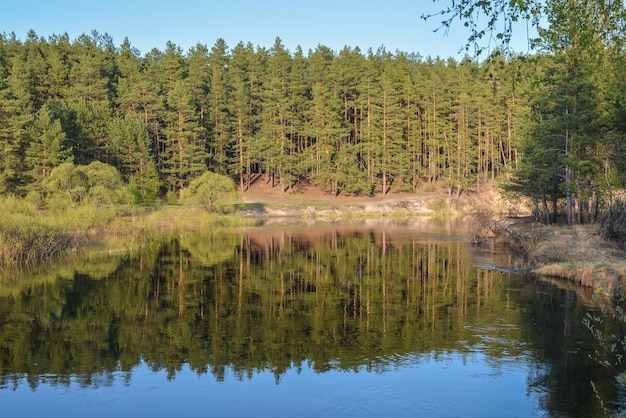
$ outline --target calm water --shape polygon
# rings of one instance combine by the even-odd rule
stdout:
[[[583,289],[564,288],[528,275],[503,272],[490,266],[509,267],[513,264],[503,249],[471,247],[455,225],[444,227],[408,223],[393,225],[339,225],[315,227],[263,227],[230,233],[218,232],[172,237],[154,245],[136,259],[89,260],[17,281],[5,282],[0,289],[0,405],[7,416],[75,417],[264,416],[278,417],[477,416],[598,416],[603,413],[599,397],[607,409],[619,409],[624,399],[615,376],[624,369],[600,366],[600,361],[614,362],[616,356],[599,345],[583,322],[589,312],[602,319],[602,335],[621,335]]]

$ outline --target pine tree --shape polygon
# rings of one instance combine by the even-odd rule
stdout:
[[[54,115],[50,110],[47,105],[44,105],[37,113],[33,122],[26,130],[26,140],[29,144],[25,157],[25,162],[30,178],[30,182],[35,182],[35,187],[39,186],[41,182],[45,177],[49,176],[52,169],[71,158],[71,150],[66,147],[67,138],[63,130],[59,119],[54,119]]]
[[[39,110],[45,101],[47,94],[47,89],[45,85],[47,81],[47,64],[42,51],[41,46],[36,34],[32,30],[27,34],[27,39],[22,46],[12,58],[12,64],[8,82],[12,92],[13,97],[18,101],[23,109],[31,109],[33,112]]]
[[[210,64],[209,53],[206,45],[201,44],[197,44],[189,50],[187,55],[188,69],[188,79],[190,84],[192,96],[199,118],[200,125],[208,132],[210,128],[210,121],[208,105],[208,97],[210,90],[209,81],[210,83]]]
[[[159,181],[150,142],[142,116],[129,114],[124,117],[115,117],[110,121],[108,129],[115,154],[115,166],[120,172],[124,180],[128,182],[136,203],[150,203],[155,199],[158,193]]]
[[[363,78],[367,73],[366,68],[367,64],[363,55],[358,48],[351,49],[345,46],[333,61],[331,71],[337,84],[338,98],[343,104],[342,115],[342,143],[337,156],[337,180],[341,188],[347,192],[357,194],[371,194],[373,190],[368,177],[367,142],[364,142],[364,109],[360,99],[364,98],[362,88],[364,87]]]
[[[70,88],[64,94],[68,101],[72,103],[80,103],[84,102],[93,103],[103,102],[109,107],[112,96],[112,88],[115,77],[115,65],[114,60],[115,48],[109,35],[101,35],[94,30],[90,36],[82,34],[71,46],[69,81]]]
[[[383,195],[387,194],[393,182],[398,178],[402,181],[403,173],[406,178],[409,174],[407,169],[409,155],[406,151],[406,139],[403,135],[404,122],[405,118],[401,106],[405,99],[401,94],[401,75],[396,72],[399,70],[397,62],[394,62],[390,54],[383,53],[381,58],[383,67],[380,79],[379,111],[381,115],[380,122],[380,159],[381,189]]]
[[[380,89],[381,62],[378,54],[376,56],[370,48],[364,63],[361,80],[361,84],[359,87],[360,93],[357,104],[361,118],[360,140],[356,147],[359,154],[359,158],[367,179],[367,194],[371,195],[375,194],[377,185],[381,174],[380,166],[382,151],[380,138],[382,138],[381,131],[381,125],[382,112],[380,108],[379,98],[383,96]]]
[[[252,160],[250,146],[256,128],[255,117],[255,108],[252,95],[254,84],[253,80],[254,74],[253,67],[255,58],[252,44],[245,45],[239,42],[233,50],[230,71],[230,88],[232,92],[232,96],[230,112],[234,120],[236,147],[235,152],[237,163],[236,173],[239,179],[239,187],[242,192],[248,189],[251,183],[251,172]]]
[[[62,36],[52,36],[49,41],[44,51],[46,62],[48,66],[47,78],[48,98],[59,99],[63,98],[69,88],[69,75],[70,65],[69,61],[70,49],[70,42],[67,33]]]
[[[289,89],[291,97],[290,102],[290,118],[288,122],[289,130],[287,134],[291,147],[291,156],[290,167],[285,171],[286,183],[293,184],[306,178],[307,172],[307,164],[305,152],[309,144],[308,138],[306,134],[307,119],[311,100],[311,90],[309,78],[309,64],[300,47],[297,47],[293,57],[291,70],[289,78]]]
[[[167,97],[168,112],[165,126],[163,130],[164,137],[162,146],[161,165],[160,170],[164,176],[164,180],[168,190],[178,193],[186,186],[191,179],[206,171],[208,155],[206,151],[204,138],[205,132],[199,123],[199,116],[195,107],[189,81],[185,79],[176,81]]]
[[[275,43],[269,53],[267,68],[263,78],[262,109],[262,119],[260,133],[261,137],[260,144],[263,151],[261,162],[265,169],[266,177],[274,187],[276,183],[276,176],[278,176],[278,182],[285,192],[290,185],[284,178],[285,172],[291,161],[291,149],[292,145],[288,140],[287,134],[288,130],[288,122],[291,118],[291,96],[289,90],[289,74],[291,70],[292,58],[289,52],[284,47],[280,38],[276,38]]]
[[[233,133],[231,129],[231,116],[229,112],[230,98],[229,83],[229,63],[230,59],[227,46],[224,40],[220,38],[211,49],[208,59],[210,84],[208,98],[210,118],[210,131],[209,149],[212,159],[212,170],[222,174],[230,174],[236,164],[233,160],[236,152]]]
[[[311,172],[313,182],[324,190],[336,195],[340,192],[337,168],[337,154],[340,148],[341,124],[340,104],[334,88],[335,83],[331,74],[331,68],[334,58],[334,53],[327,47],[319,45],[309,57],[310,64],[311,96],[308,120],[307,135],[312,140],[308,151],[311,156],[308,160],[308,168]]]
[[[141,95],[141,85],[144,78],[141,58],[139,56],[139,51],[131,45],[130,41],[126,37],[120,48],[116,61],[118,72],[116,83],[116,93],[115,102],[122,114],[142,115],[143,111],[141,104],[142,100]]]

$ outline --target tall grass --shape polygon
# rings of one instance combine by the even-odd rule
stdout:
[[[128,212],[129,208],[122,206],[100,207],[89,204],[61,206],[55,205],[44,210],[27,200],[11,196],[0,197],[0,268],[5,269],[34,266],[66,255],[75,252],[93,236],[95,231],[103,230],[116,219]]]
[[[79,239],[76,233],[60,225],[57,218],[49,216],[42,216],[34,205],[26,201],[9,196],[0,199],[0,268],[8,268],[18,266],[38,264],[71,251],[77,247]]]
[[[151,208],[123,205],[98,206],[90,204],[71,205],[53,204],[44,210],[29,201],[11,196],[0,197],[0,266],[3,270],[40,265],[86,248],[98,250],[109,253],[131,253],[139,251],[152,242],[155,237],[180,231],[192,232],[205,230],[217,227],[233,227],[250,225],[253,221],[240,215],[222,215],[210,213],[198,206],[165,206],[161,208]]]
[[[233,227],[250,226],[254,224],[254,220],[243,216],[239,214],[233,214],[225,215],[208,212],[199,206],[165,206],[143,216],[139,216],[133,223],[135,227],[147,232],[151,232],[170,233],[176,231],[186,232],[203,231],[217,227]]]

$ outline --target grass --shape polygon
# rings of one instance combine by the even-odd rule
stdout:
[[[576,262],[557,262],[549,264],[536,268],[535,272],[542,275],[567,279],[585,286],[592,288],[603,295],[611,297],[622,294],[626,291],[624,287],[623,278],[626,277],[626,263],[615,261],[580,261]]]
[[[252,224],[253,221],[240,215],[220,215],[207,212],[198,206],[168,206],[148,208],[122,205],[107,206],[83,205],[50,208],[43,210],[28,201],[11,196],[0,197],[0,270],[8,271],[21,268],[38,266],[77,252],[102,252],[111,254],[134,253],[149,244],[154,237],[170,234],[175,231],[200,231],[218,227],[234,227]]]
[[[623,249],[616,244],[603,239],[597,232],[597,226],[592,225],[578,226],[546,226],[532,222],[528,220],[512,224],[511,228],[518,232],[522,238],[521,247],[525,254],[529,269],[540,275],[564,279],[592,288],[598,293],[611,297],[615,297],[626,294],[626,287],[623,280],[626,275],[626,255]]]
[[[1,210],[0,215],[0,268],[8,268],[23,265],[37,264],[74,250],[78,244],[78,235],[74,226],[68,228],[66,224],[67,218],[52,216],[42,216],[36,207],[28,202],[10,196],[2,199],[0,203]]]

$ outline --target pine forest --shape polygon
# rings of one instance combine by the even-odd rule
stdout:
[[[506,189],[532,198],[536,213],[549,221],[566,211],[572,224],[594,221],[602,204],[617,198],[626,174],[623,56],[608,48],[585,48],[571,44],[527,57],[498,51],[482,61],[468,57],[462,60],[423,57],[418,54],[346,47],[336,52],[320,44],[314,51],[287,50],[279,37],[270,49],[243,42],[230,47],[220,38],[210,48],[200,43],[186,52],[169,41],[163,51],[155,48],[142,56],[126,38],[118,47],[107,34],[91,33],[72,40],[66,35],[41,37],[31,30],[23,41],[13,34],[0,36],[0,193],[40,201],[59,190],[74,203],[89,196],[100,203],[147,203],[178,198],[191,182],[207,171],[230,177],[243,194],[255,182],[265,182],[285,192],[301,184],[312,185],[331,195],[385,195],[391,191],[418,192],[424,188],[441,187],[452,195],[478,190],[496,180],[506,180]],[[114,195],[103,192],[113,184],[124,186],[127,192]]]

